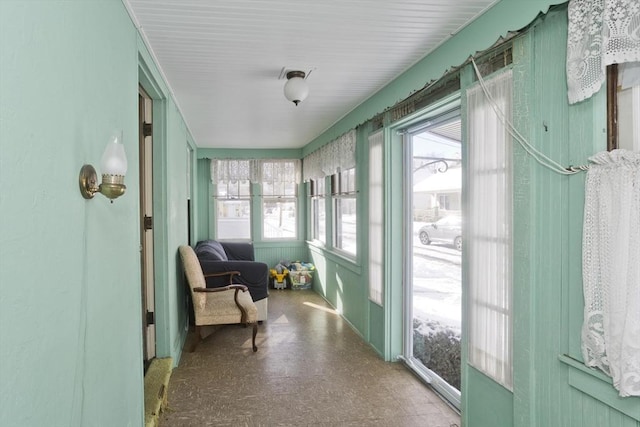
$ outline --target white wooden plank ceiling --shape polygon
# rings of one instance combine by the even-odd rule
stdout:
[[[304,146],[491,6],[494,0],[187,0],[124,0],[141,29],[166,77],[198,147],[249,148],[295,148]],[[307,80],[310,87],[309,97],[297,107],[283,96],[284,80],[278,79],[283,67],[312,71]]]

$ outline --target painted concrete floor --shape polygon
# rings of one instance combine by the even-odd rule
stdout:
[[[258,327],[258,353],[251,352],[251,329],[234,325],[221,327],[202,341],[193,353],[184,352],[179,366],[173,370],[169,385],[168,406],[161,417],[160,427],[247,426],[392,426],[448,427],[460,425],[460,417],[401,364],[384,362],[321,297],[311,291],[271,290],[269,301],[269,320]]]

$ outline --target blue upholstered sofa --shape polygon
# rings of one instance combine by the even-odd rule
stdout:
[[[194,249],[199,260],[204,274],[218,273],[230,271],[239,271],[240,275],[236,276],[234,280],[248,287],[251,296],[258,309],[258,321],[267,320],[267,316],[269,267],[264,263],[255,261],[254,249],[252,242],[221,242],[214,240],[199,241]],[[208,288],[225,286],[229,284],[228,277],[207,277],[206,282]]]

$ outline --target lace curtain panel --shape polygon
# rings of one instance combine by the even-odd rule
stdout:
[[[297,159],[278,159],[256,160],[223,160],[211,159],[211,178],[212,182],[228,182],[249,181],[253,183],[269,182],[300,183],[301,175],[301,161]]]
[[[297,184],[301,182],[301,160],[282,159],[260,160],[261,167],[259,168],[261,174],[258,178],[258,182],[289,183],[295,183]]]
[[[568,8],[569,22],[567,48],[567,77],[569,102],[572,104],[588,98],[598,91],[606,79],[606,66],[615,63],[623,63],[640,61],[640,0],[570,0]]]
[[[254,181],[258,173],[252,168],[256,166],[249,160],[221,160],[211,159],[211,182],[227,182],[250,181]]]
[[[587,173],[583,238],[583,280],[585,304],[584,322],[582,332],[582,350],[586,366],[598,368],[613,378],[613,384],[621,397],[640,396],[640,153],[623,150],[598,153],[589,159],[592,163]]]
[[[356,166],[356,158],[355,154],[356,142],[356,130],[351,130],[305,157],[303,161],[303,177],[304,181],[315,179],[335,174],[337,172],[350,169]]]

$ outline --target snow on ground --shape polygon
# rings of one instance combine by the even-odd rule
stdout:
[[[422,324],[419,330],[426,333],[431,332],[436,332],[438,327],[449,328],[459,334],[461,326],[461,253],[449,245],[441,244],[422,245],[418,238],[418,231],[424,223],[414,222],[413,261],[414,318],[422,320]]]

